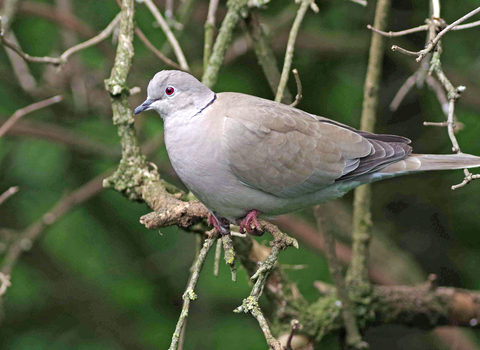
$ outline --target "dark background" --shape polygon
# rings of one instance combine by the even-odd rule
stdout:
[[[24,254],[11,275],[12,284],[4,298],[0,335],[0,349],[167,349],[177,320],[195,249],[195,236],[173,227],[162,229],[162,233],[145,230],[138,218],[149,211],[146,205],[133,203],[112,190],[106,190],[71,211],[45,230],[29,251]],[[110,38],[100,45],[75,54],[62,70],[39,64],[28,64],[37,82],[35,92],[26,92],[20,87],[4,49],[0,49],[0,119],[3,123],[15,110],[56,94],[63,94],[64,101],[24,117],[9,133],[0,139],[0,193],[12,186],[20,186],[20,191],[0,207],[0,225],[3,238],[19,233],[46,213],[63,197],[103,172],[115,168],[120,158],[119,139],[112,124],[109,98],[102,81],[109,76],[116,48]],[[390,252],[381,264],[400,257],[409,263],[391,274],[405,276],[403,281],[420,282],[429,273],[437,273],[439,284],[470,289],[480,289],[478,274],[480,263],[480,180],[453,192],[449,187],[463,180],[462,170],[438,173],[426,173],[377,183],[373,187],[373,215],[375,234]],[[297,107],[359,128],[364,80],[371,34],[366,26],[373,23],[374,1],[364,8],[350,1],[318,0],[319,13],[308,12],[300,30],[292,67],[298,69],[303,87],[303,99]],[[250,292],[246,271],[240,269],[237,283],[230,282],[230,273],[222,262],[219,277],[213,277],[213,254],[209,255],[196,292],[200,298],[192,304],[187,323],[185,349],[266,349],[266,343],[254,317],[232,312]],[[387,40],[376,132],[409,136],[416,153],[452,153],[446,129],[422,126],[423,121],[443,121],[445,117],[434,93],[427,88],[411,91],[396,112],[390,112],[388,105],[402,84],[419,67],[414,59],[388,49],[393,43],[414,51],[424,46],[425,33]],[[456,108],[456,114],[464,128],[457,136],[463,152],[480,155],[480,58],[480,27],[449,33],[444,37],[442,61],[446,73],[454,84],[468,86]],[[23,1],[12,27],[24,51],[35,56],[59,56],[67,47],[90,38],[81,31],[73,31],[31,9],[40,4],[53,12],[59,1]],[[214,90],[242,92],[267,98],[274,98],[249,46],[245,52],[230,50]],[[288,250],[280,255],[280,264],[308,264],[305,270],[286,270],[308,300],[315,300],[319,295],[313,285],[314,280],[329,281],[329,274],[323,254],[300,240],[300,250]],[[435,333],[385,325],[367,332],[366,339],[374,349],[440,349]],[[291,0],[273,1],[259,14],[269,33],[279,64],[283,64],[283,56],[289,31],[298,7]],[[202,73],[203,27],[208,6],[208,1],[196,1],[191,18],[178,38],[194,74],[199,78]],[[137,116],[136,123],[141,143],[157,139],[159,146],[147,159],[158,165],[163,177],[178,186],[183,186],[175,176],[161,142],[162,121],[154,111]],[[72,15],[94,34],[104,29],[119,10],[115,1],[71,0]],[[130,98],[132,109],[145,99],[147,82],[157,71],[167,68],[135,37],[135,55],[129,78],[130,87],[139,86],[143,92]],[[421,25],[428,16],[428,1],[393,1],[389,29],[400,30]],[[154,45],[161,49],[166,41],[162,31],[152,25],[153,17],[144,5],[136,3],[136,21]],[[449,24],[479,6],[480,1],[442,1],[442,16]],[[45,128],[74,140],[80,144],[31,135],[26,130]],[[236,48],[242,49],[246,31],[241,25],[235,32]],[[321,349],[338,349],[338,340],[332,336]],[[313,225],[311,210],[294,216]],[[225,13],[225,2],[221,2],[217,17],[217,29]],[[340,203],[350,213],[352,196],[348,195]],[[0,241],[0,254],[5,252],[8,243]],[[296,93],[294,79],[289,80],[290,91]],[[164,9],[164,1],[155,1],[160,8]]]

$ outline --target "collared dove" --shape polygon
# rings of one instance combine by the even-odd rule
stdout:
[[[257,215],[273,216],[302,209],[340,197],[352,189],[363,184],[410,173],[431,170],[460,169],[480,166],[480,157],[464,154],[440,155],[411,154],[410,139],[399,136],[375,134],[357,130],[344,124],[308,113],[284,104],[240,93],[226,92],[216,94],[191,75],[180,71],[169,70],[158,72],[148,84],[148,98],[135,110],[134,115],[149,109],[157,111],[164,120],[165,143],[172,165],[180,178],[189,189],[212,212],[210,222],[223,233],[228,232],[229,222],[240,223],[241,231],[255,232],[251,225],[258,226]]]

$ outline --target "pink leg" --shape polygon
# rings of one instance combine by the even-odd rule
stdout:
[[[251,210],[239,224],[240,228],[240,232],[244,233],[247,232],[252,235],[260,236],[264,233],[261,228],[258,222],[258,215],[260,215],[260,211],[256,210]]]
[[[227,220],[219,217],[213,213],[210,213],[207,220],[209,225],[214,227],[219,232],[223,235],[231,233],[230,232],[230,227],[229,229],[230,222]]]

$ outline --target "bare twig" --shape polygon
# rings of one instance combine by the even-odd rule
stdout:
[[[214,274],[217,278],[218,277],[220,262],[222,245],[222,241],[221,239],[217,239],[217,243],[216,247],[214,265]]]
[[[292,72],[294,75],[297,87],[297,94],[295,98],[295,101],[289,106],[294,107],[299,103],[303,96],[302,95],[302,88],[301,81],[299,77],[298,71],[297,69],[293,69]]]
[[[480,20],[474,22],[462,25],[458,25],[452,28],[451,30],[455,31],[456,30],[460,30],[472,28],[478,26],[480,26]]]
[[[421,26],[405,30],[396,32],[391,32],[393,31],[386,32],[379,30],[375,28],[370,25],[367,25],[367,28],[377,33],[391,38],[410,34],[415,33],[422,31],[427,31],[429,27],[428,25],[421,25]]]
[[[16,111],[5,123],[0,126],[0,137],[2,137],[20,118],[27,114],[46,107],[59,102],[64,98],[60,95],[58,95],[51,98],[38,102],[32,104]]]
[[[349,0],[351,1],[358,4],[363,6],[366,7],[367,5],[367,1],[365,0]]]
[[[179,44],[175,36],[165,20],[156,6],[152,0],[144,0],[144,2],[147,6],[152,14],[160,25],[173,49],[178,61],[180,65],[184,71],[190,71],[187,61]]]
[[[204,65],[204,71],[206,71],[211,53],[215,28],[215,20],[218,4],[218,0],[210,0],[208,11],[207,19],[204,26],[205,31],[204,48],[204,55],[203,59]]]
[[[141,30],[140,30],[137,25],[135,28],[135,32],[139,39],[144,43],[146,47],[152,51],[158,58],[166,64],[176,69],[183,70],[182,67],[167,57],[152,44]]]
[[[299,29],[307,10],[310,6],[315,12],[318,12],[318,8],[312,0],[301,0],[301,4],[291,29],[290,32],[286,50],[284,63],[280,80],[275,98],[275,102],[281,102],[283,97],[283,93],[288,80],[288,76],[290,71],[291,64],[293,57],[295,43],[298,33]]]
[[[280,72],[277,65],[276,57],[269,43],[265,31],[260,23],[259,18],[256,11],[252,11],[249,18],[246,19],[247,27],[259,65],[261,66],[271,90],[275,95],[280,79]],[[286,87],[283,95],[282,103],[288,104],[292,101],[292,97],[288,87]]]
[[[300,323],[298,319],[292,319],[290,323],[291,326],[290,333],[287,340],[286,346],[286,350],[292,350],[292,340],[295,333],[298,329],[302,329],[302,325]]]
[[[427,46],[426,48],[417,52],[413,52],[402,48],[395,45],[391,47],[393,51],[399,50],[398,51],[407,55],[413,56],[417,56],[416,61],[419,62],[429,53],[435,48],[442,37],[448,32],[458,25],[476,14],[480,12],[480,7],[479,7],[449,25],[439,33],[436,36]],[[470,28],[475,25],[470,25],[467,27],[461,29]]]
[[[396,111],[403,100],[408,93],[413,87],[414,86],[417,79],[417,78],[416,74],[414,74],[408,78],[401,87],[393,99],[389,107],[391,111]]]
[[[31,247],[33,241],[37,239],[47,226],[54,224],[58,219],[70,211],[74,207],[84,202],[99,193],[102,189],[102,180],[106,175],[105,173],[96,177],[81,187],[71,193],[57,202],[50,211],[23,231],[9,247],[0,265],[0,272],[4,275],[10,275],[14,266],[23,252]],[[111,174],[111,171],[106,172]]]
[[[68,57],[74,53],[92,46],[95,45],[109,37],[115,27],[118,23],[120,19],[120,13],[112,21],[101,33],[94,37],[84,42],[74,46],[65,51],[61,56],[57,58],[53,57],[35,57],[25,53],[18,47],[12,43],[5,39],[5,36],[3,31],[0,32],[0,40],[5,46],[10,48],[18,54],[25,60],[29,62],[36,63],[45,63],[57,65],[61,65],[67,63]]]
[[[6,293],[7,289],[7,288],[11,286],[10,277],[10,275],[7,275],[1,272],[0,273],[0,297]]]
[[[13,195],[18,192],[19,188],[18,186],[13,186],[0,195],[0,205],[7,200],[7,199]]]
[[[184,300],[181,313],[174,332],[172,338],[171,344],[168,350],[176,350],[178,347],[179,339],[187,317],[190,304],[191,301],[196,299],[197,297],[194,291],[200,275],[201,270],[205,261],[207,255],[210,249],[218,238],[219,234],[217,230],[213,229],[210,233],[208,238],[206,239],[200,252],[195,262],[193,270],[188,284],[185,292],[183,295],[183,300]]]

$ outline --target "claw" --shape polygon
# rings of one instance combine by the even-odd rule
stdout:
[[[225,219],[220,217],[214,213],[210,212],[210,213],[207,220],[208,224],[209,225],[214,227],[219,232],[223,235],[229,234],[230,232],[230,223],[229,221]]]
[[[251,210],[239,224],[240,228],[240,232],[243,233],[247,232],[252,235],[259,236],[263,235],[263,231],[258,221],[258,215],[260,215],[260,211],[256,210]]]

